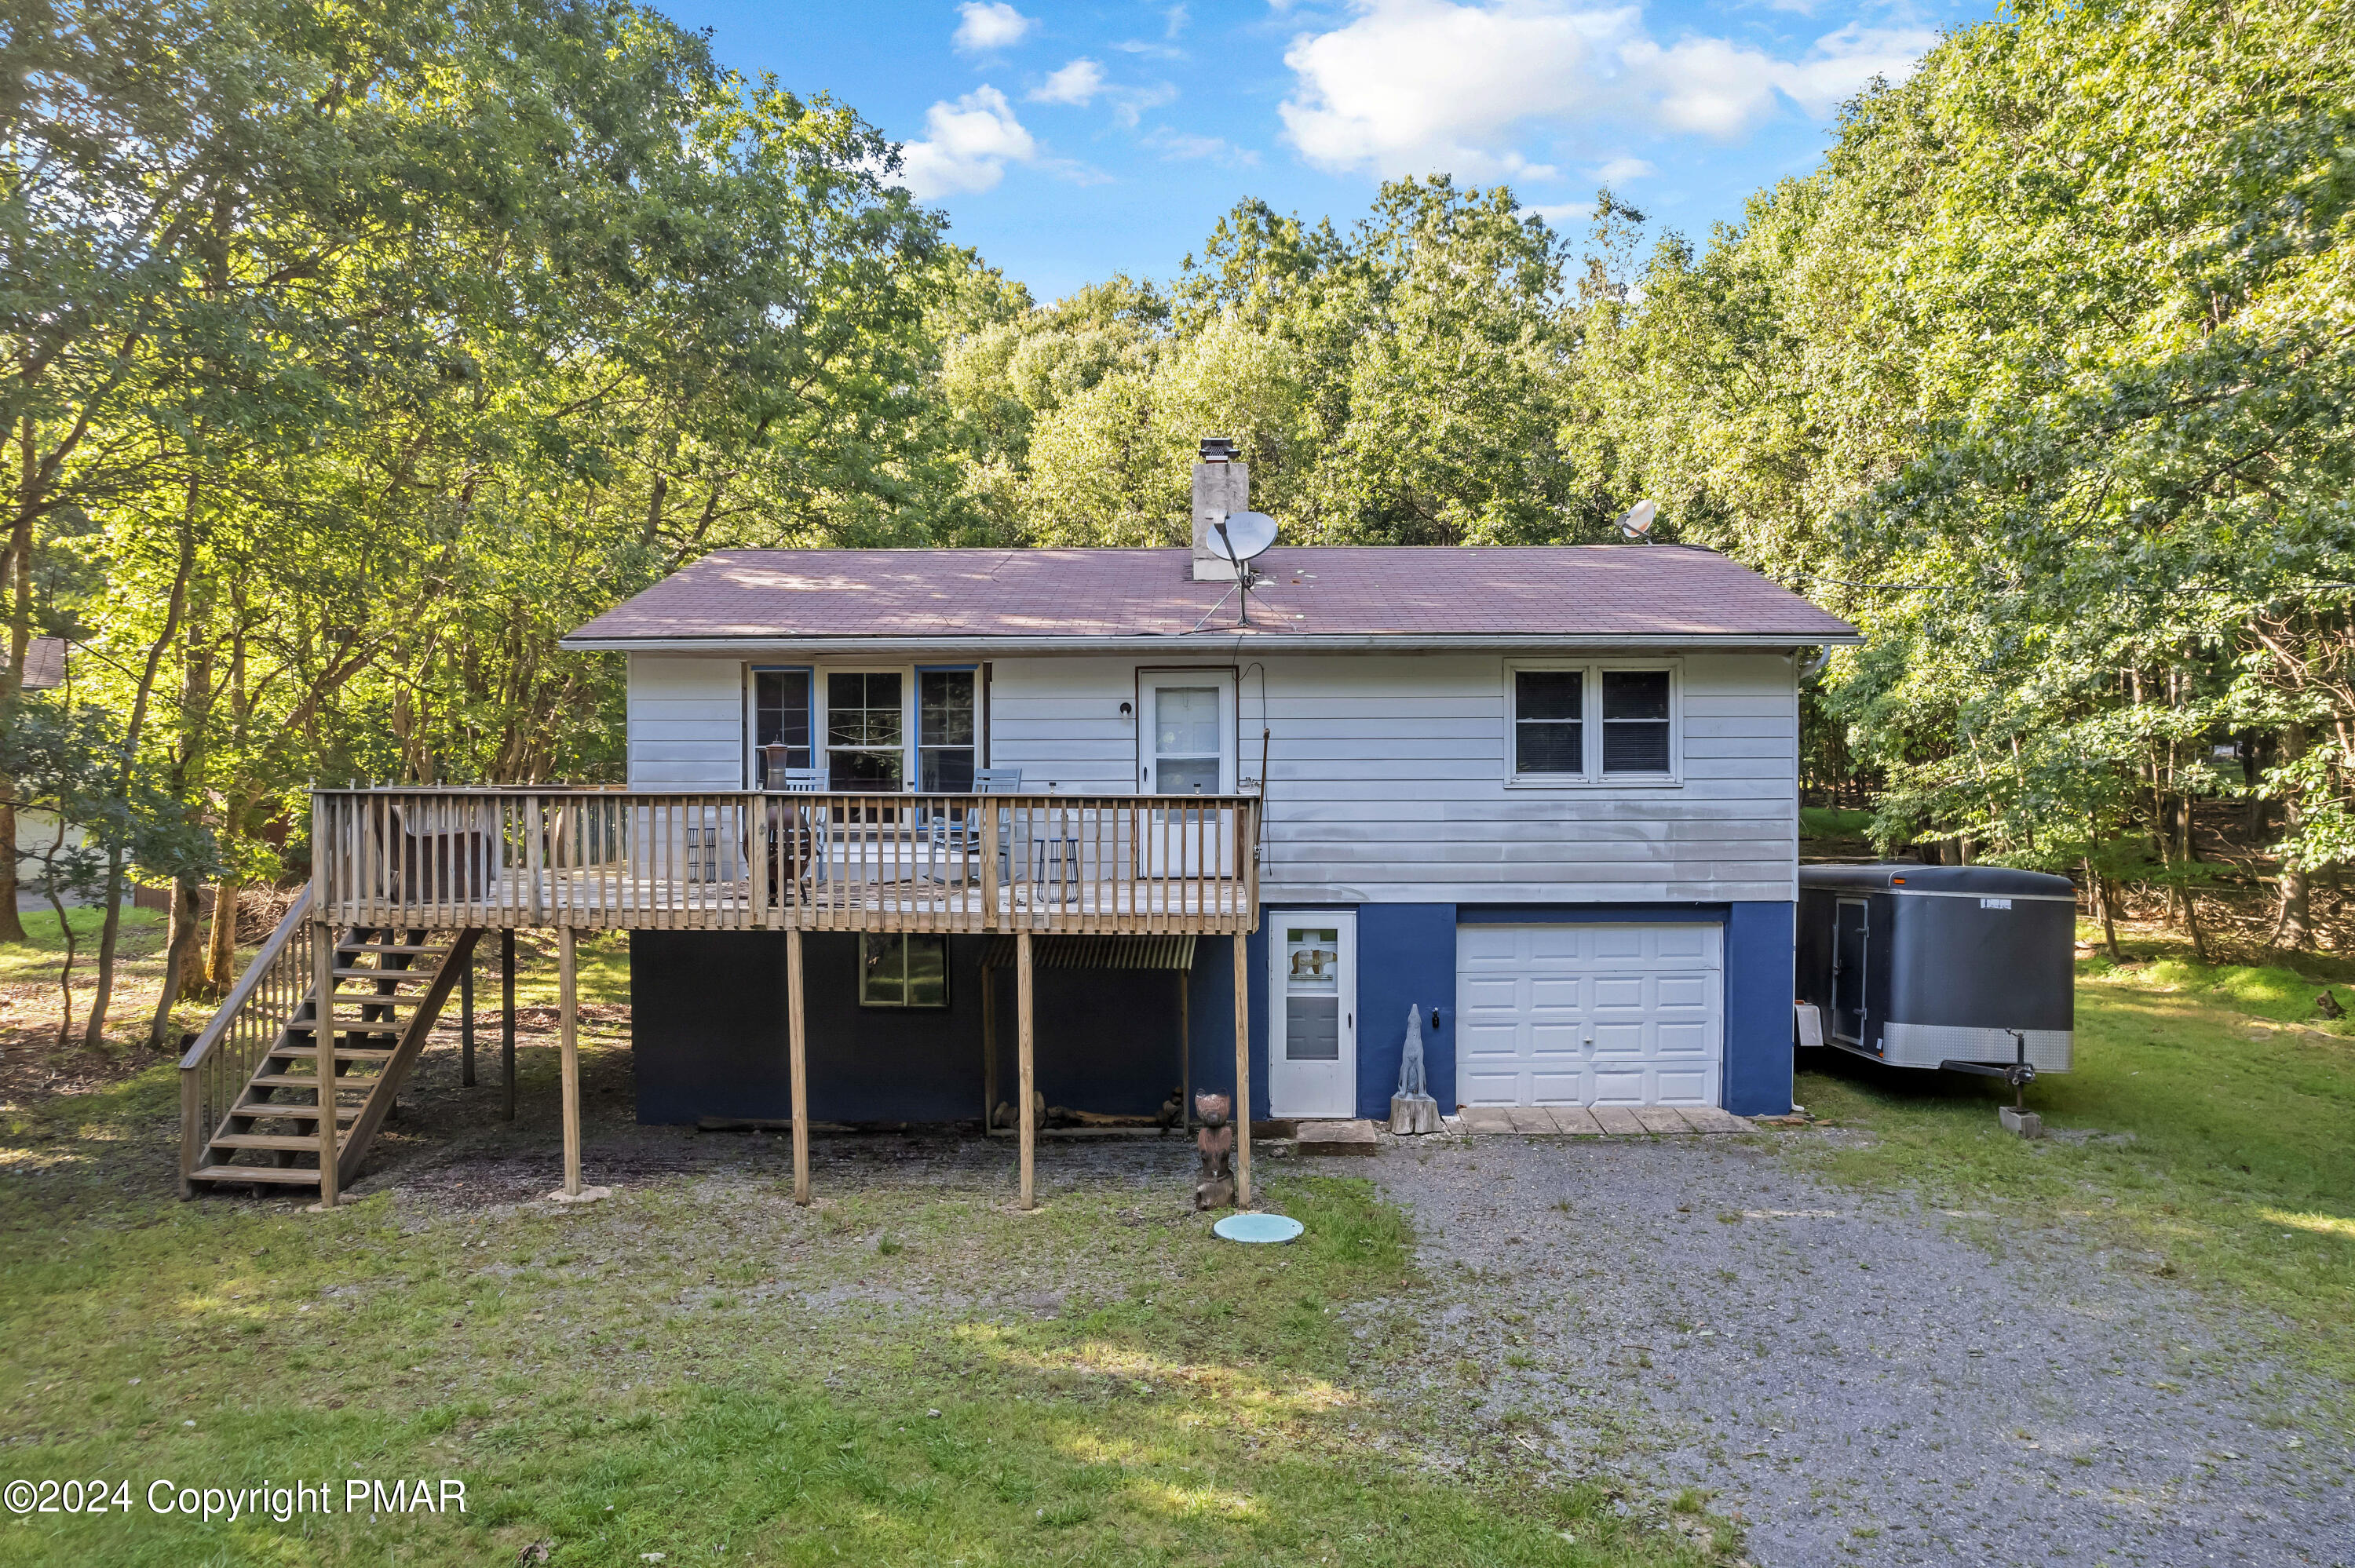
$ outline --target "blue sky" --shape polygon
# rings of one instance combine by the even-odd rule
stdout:
[[[829,4],[758,0],[653,0],[682,26],[709,29],[719,60],[806,95],[826,90],[908,146],[906,180],[922,198],[951,214],[954,236],[1049,299],[1115,271],[1166,280],[1236,200],[1257,196],[1280,210],[1348,222],[1362,213],[1381,177],[1445,171],[1481,185],[1500,183],[1576,234],[1599,184],[1699,242],[1759,186],[1814,165],[1838,103],[1875,72],[1902,78],[1940,31],[1990,16],[1994,0],[1701,0],[1619,6],[1595,0],[932,0]]]

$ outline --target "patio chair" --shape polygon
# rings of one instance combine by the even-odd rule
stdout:
[[[919,830],[927,833],[939,854],[956,857],[961,863],[980,853],[981,818],[969,808],[929,813]],[[975,770],[972,792],[984,795],[1020,793],[1023,773],[1020,768],[979,768]],[[1010,826],[1001,816],[997,847],[1001,878],[1007,874]]]

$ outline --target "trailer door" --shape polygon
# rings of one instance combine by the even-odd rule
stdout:
[[[1840,899],[1836,906],[1834,927],[1830,1030],[1833,1039],[1860,1045],[1863,1026],[1868,932],[1868,903],[1862,899]]]

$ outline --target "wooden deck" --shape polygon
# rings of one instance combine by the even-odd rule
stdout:
[[[1258,803],[1256,797],[687,793],[613,790],[318,790],[314,799],[315,916],[338,924],[412,928],[768,929],[1114,934],[1231,934],[1256,927]]]
[[[312,883],[182,1061],[181,1186],[315,1186],[322,1207],[332,1208],[483,932],[549,926],[557,932],[559,1076],[565,1153],[559,1202],[592,1201],[605,1190],[583,1186],[581,1154],[577,943],[582,930],[641,928],[784,932],[795,1201],[810,1202],[804,932],[813,930],[1011,933],[1015,950],[1020,1202],[1035,1207],[1034,940],[1042,935],[1245,935],[1257,926],[1257,798],[698,793],[565,789],[351,789],[314,791]],[[1250,1105],[1248,950],[1231,942],[1237,1103]],[[503,936],[504,1048],[512,1115],[514,938]],[[1235,1149],[1239,1200],[1251,1202],[1250,1123],[1241,1118]]]

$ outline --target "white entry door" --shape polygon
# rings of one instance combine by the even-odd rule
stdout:
[[[1141,792],[1175,799],[1169,807],[1146,812],[1141,858],[1146,875],[1232,875],[1231,823],[1223,811],[1182,803],[1186,798],[1231,794],[1235,790],[1235,685],[1231,671],[1167,671],[1144,673],[1139,679],[1138,769]]]
[[[1722,928],[1717,925],[1468,925],[1458,927],[1458,1099],[1476,1105],[1716,1105],[1720,1102],[1723,1048]]]
[[[1347,911],[1269,914],[1271,959],[1269,1088],[1271,1114],[1286,1118],[1352,1118],[1357,1116],[1356,914]]]

